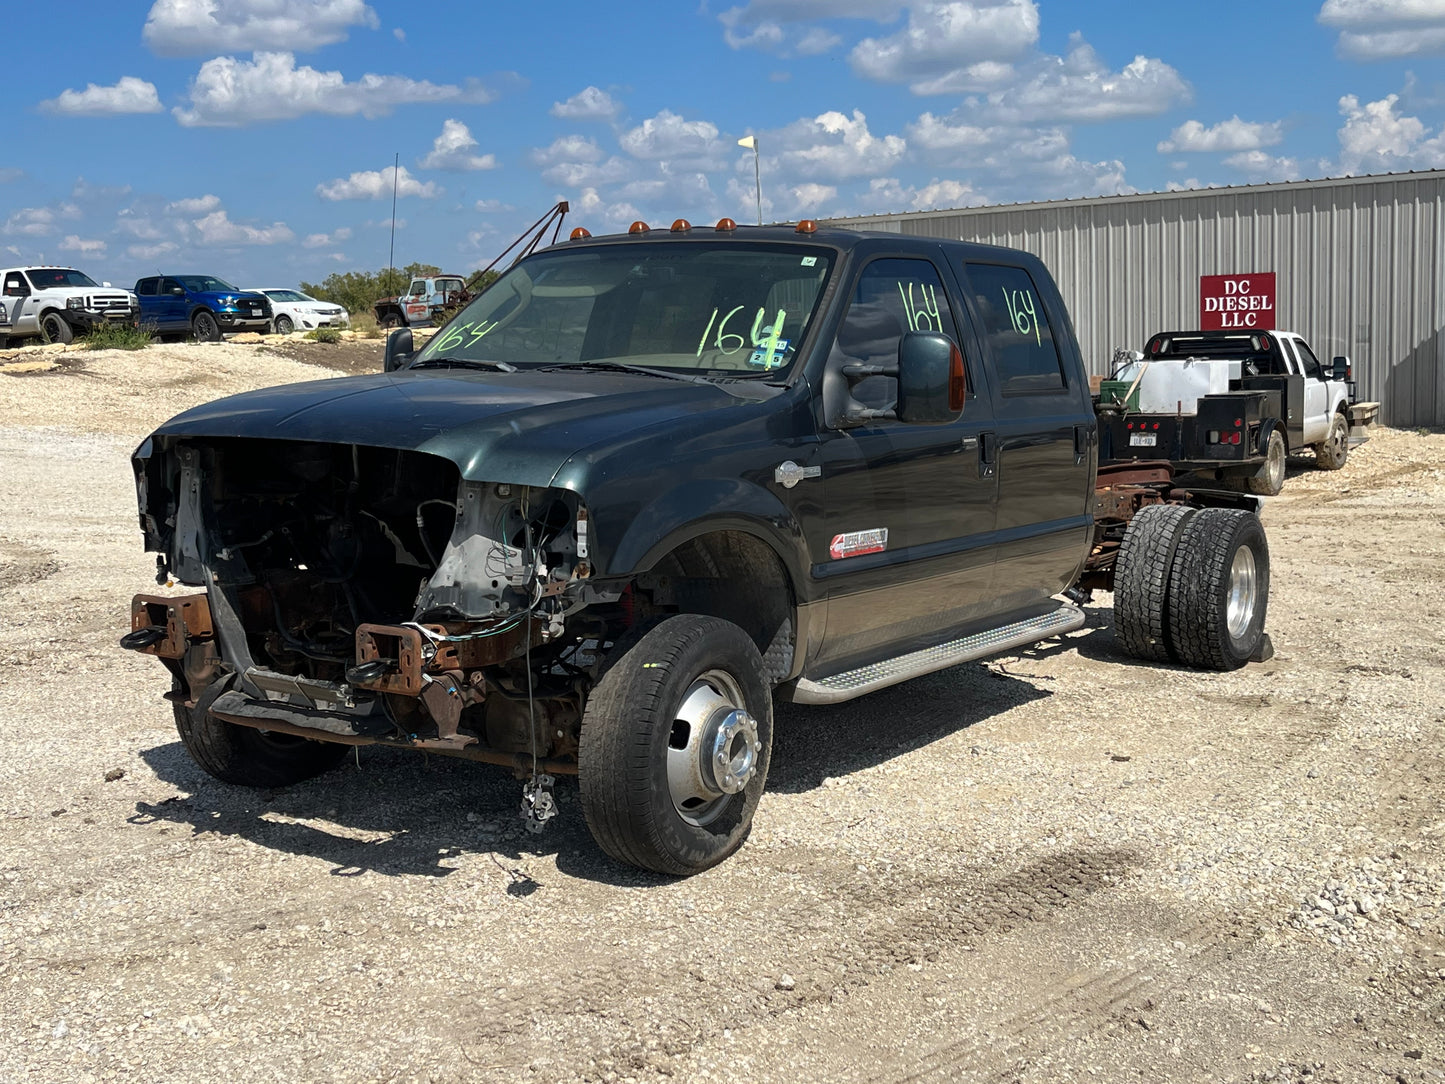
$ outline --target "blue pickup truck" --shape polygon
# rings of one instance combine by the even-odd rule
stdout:
[[[144,278],[137,281],[135,291],[139,304],[139,323],[161,334],[179,333],[191,334],[199,341],[220,341],[225,333],[248,331],[264,332],[268,330],[272,314],[270,303],[264,295],[241,290],[222,280],[208,275],[177,275]]]

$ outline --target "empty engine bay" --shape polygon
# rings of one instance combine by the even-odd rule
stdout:
[[[143,446],[136,458],[144,531],[158,558],[158,581],[207,587],[211,609],[231,611],[245,645],[225,642],[226,614],[217,613],[217,644],[191,645],[186,658],[167,661],[188,703],[202,696],[200,685],[233,671],[267,695],[306,707],[305,698],[273,691],[290,677],[332,690],[327,708],[385,717],[390,739],[456,751],[468,747],[566,758],[575,752],[587,671],[620,611],[621,590],[591,581],[585,507],[571,491],[464,481],[451,461],[420,452],[362,446],[251,439],[178,440],[165,447]],[[188,656],[205,646],[209,666]]]

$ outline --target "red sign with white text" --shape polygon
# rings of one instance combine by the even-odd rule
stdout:
[[[1238,329],[1270,330],[1276,327],[1275,297],[1276,293],[1276,275],[1273,271],[1242,274],[1200,276],[1200,330]]]

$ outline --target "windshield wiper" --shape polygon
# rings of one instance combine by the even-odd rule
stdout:
[[[473,368],[505,372],[509,373],[518,371],[516,366],[504,361],[485,359],[475,359],[444,357],[432,357],[411,364],[406,368],[417,369],[439,366]]]
[[[554,372],[581,370],[623,372],[698,383],[703,378],[685,374],[623,363],[607,361],[583,361],[575,363],[541,365],[537,371]]]

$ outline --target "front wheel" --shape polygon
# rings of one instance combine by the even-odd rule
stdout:
[[[290,317],[283,315],[276,317],[274,322],[275,334],[288,335],[294,331],[294,322]]]
[[[1326,440],[1315,446],[1316,460],[1318,467],[1327,470],[1339,470],[1345,465],[1349,450],[1349,424],[1344,414],[1337,412],[1332,417]]]
[[[679,614],[660,623],[624,652],[590,692],[582,724],[578,758],[580,799],[587,824],[598,845],[615,860],[660,873],[685,877],[714,866],[735,852],[744,842],[763,791],[770,759],[772,731],[771,683],[756,645],[738,625],[712,617]]]
[[[40,327],[44,341],[48,343],[70,344],[74,337],[73,329],[58,313],[50,312],[43,316],[40,323]]]
[[[226,783],[258,788],[282,787],[309,779],[335,767],[349,751],[345,745],[315,741],[285,733],[259,730],[222,721],[208,712],[201,713],[177,702],[174,707],[176,727],[183,743],[194,761],[210,775]]]
[[[1171,571],[1168,604],[1168,633],[1172,655],[1182,664],[1227,672],[1245,665],[1261,646],[1267,609],[1270,575],[1269,553],[1263,527],[1255,513],[1233,509],[1213,508],[1200,510],[1189,520],[1180,538]]]
[[[222,338],[221,330],[213,314],[204,310],[195,314],[192,321],[192,331],[195,339],[199,342],[219,342]]]

